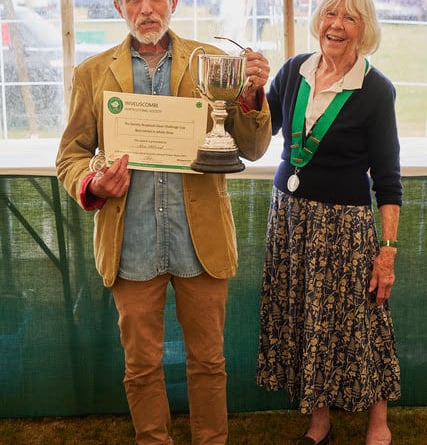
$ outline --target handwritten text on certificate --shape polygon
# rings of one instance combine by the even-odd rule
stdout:
[[[189,166],[197,156],[198,147],[203,144],[206,136],[207,108],[206,102],[198,99],[180,97],[147,95],[104,91],[104,120],[103,124],[104,134],[104,148],[107,162],[111,163],[125,154],[129,155],[129,168],[144,170],[152,170],[195,173]]]

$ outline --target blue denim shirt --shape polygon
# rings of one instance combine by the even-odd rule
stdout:
[[[160,274],[169,273],[182,277],[192,277],[202,273],[203,269],[195,254],[189,231],[184,204],[181,173],[172,173],[133,170],[126,206],[125,216],[124,237],[120,261],[119,276],[126,279],[136,281],[143,281],[151,279]],[[132,56],[134,92],[142,94],[170,95],[171,47],[158,64],[152,78],[150,77],[148,63],[132,48]]]

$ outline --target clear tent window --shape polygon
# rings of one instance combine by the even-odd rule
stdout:
[[[126,26],[115,10],[112,0],[76,0],[71,4],[72,12],[60,13],[69,2],[56,0],[3,0],[0,5],[0,20],[2,44],[0,54],[0,139],[31,138],[59,138],[65,125],[68,88],[64,88],[64,79],[71,77],[72,65],[121,41],[127,33]],[[371,61],[393,81],[397,90],[397,116],[400,137],[408,138],[427,138],[427,51],[419,51],[420,43],[427,40],[427,0],[376,0],[376,5],[382,28],[383,39],[379,50],[371,57]],[[214,40],[215,35],[230,37],[243,45],[262,51],[270,61],[272,77],[284,62],[284,49],[287,32],[284,22],[284,2],[276,0],[179,0],[177,10],[172,19],[172,28],[182,36],[216,44],[229,53],[238,52],[238,48],[224,41]],[[309,17],[317,4],[317,0],[295,0],[293,5],[294,21],[295,53],[317,50],[317,45],[308,31]],[[64,47],[62,43],[62,29],[72,29],[75,44],[72,64],[64,62]]]

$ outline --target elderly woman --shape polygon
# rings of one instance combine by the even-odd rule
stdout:
[[[257,383],[271,390],[286,389],[303,414],[312,414],[308,430],[296,443],[303,445],[328,444],[331,436],[330,406],[351,411],[369,410],[369,423],[366,438],[366,445],[390,445],[391,433],[387,423],[387,401],[400,398],[400,374],[392,322],[388,301],[395,278],[394,263],[397,250],[397,233],[402,194],[399,159],[399,146],[394,107],[395,91],[390,81],[365,59],[378,48],[380,32],[372,0],[322,0],[312,17],[311,30],[320,43],[320,52],[298,55],[285,63],[272,82],[268,96],[274,133],[282,130],[284,142],[281,162],[275,175],[269,216],[260,319],[261,324],[257,373]],[[381,221],[381,231],[376,229],[371,199],[371,184]]]

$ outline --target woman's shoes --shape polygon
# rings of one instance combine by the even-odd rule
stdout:
[[[329,444],[332,437],[332,425],[324,438],[320,441],[316,443],[314,439],[311,438],[304,435],[304,436],[300,438],[296,441],[296,445],[327,445]]]

